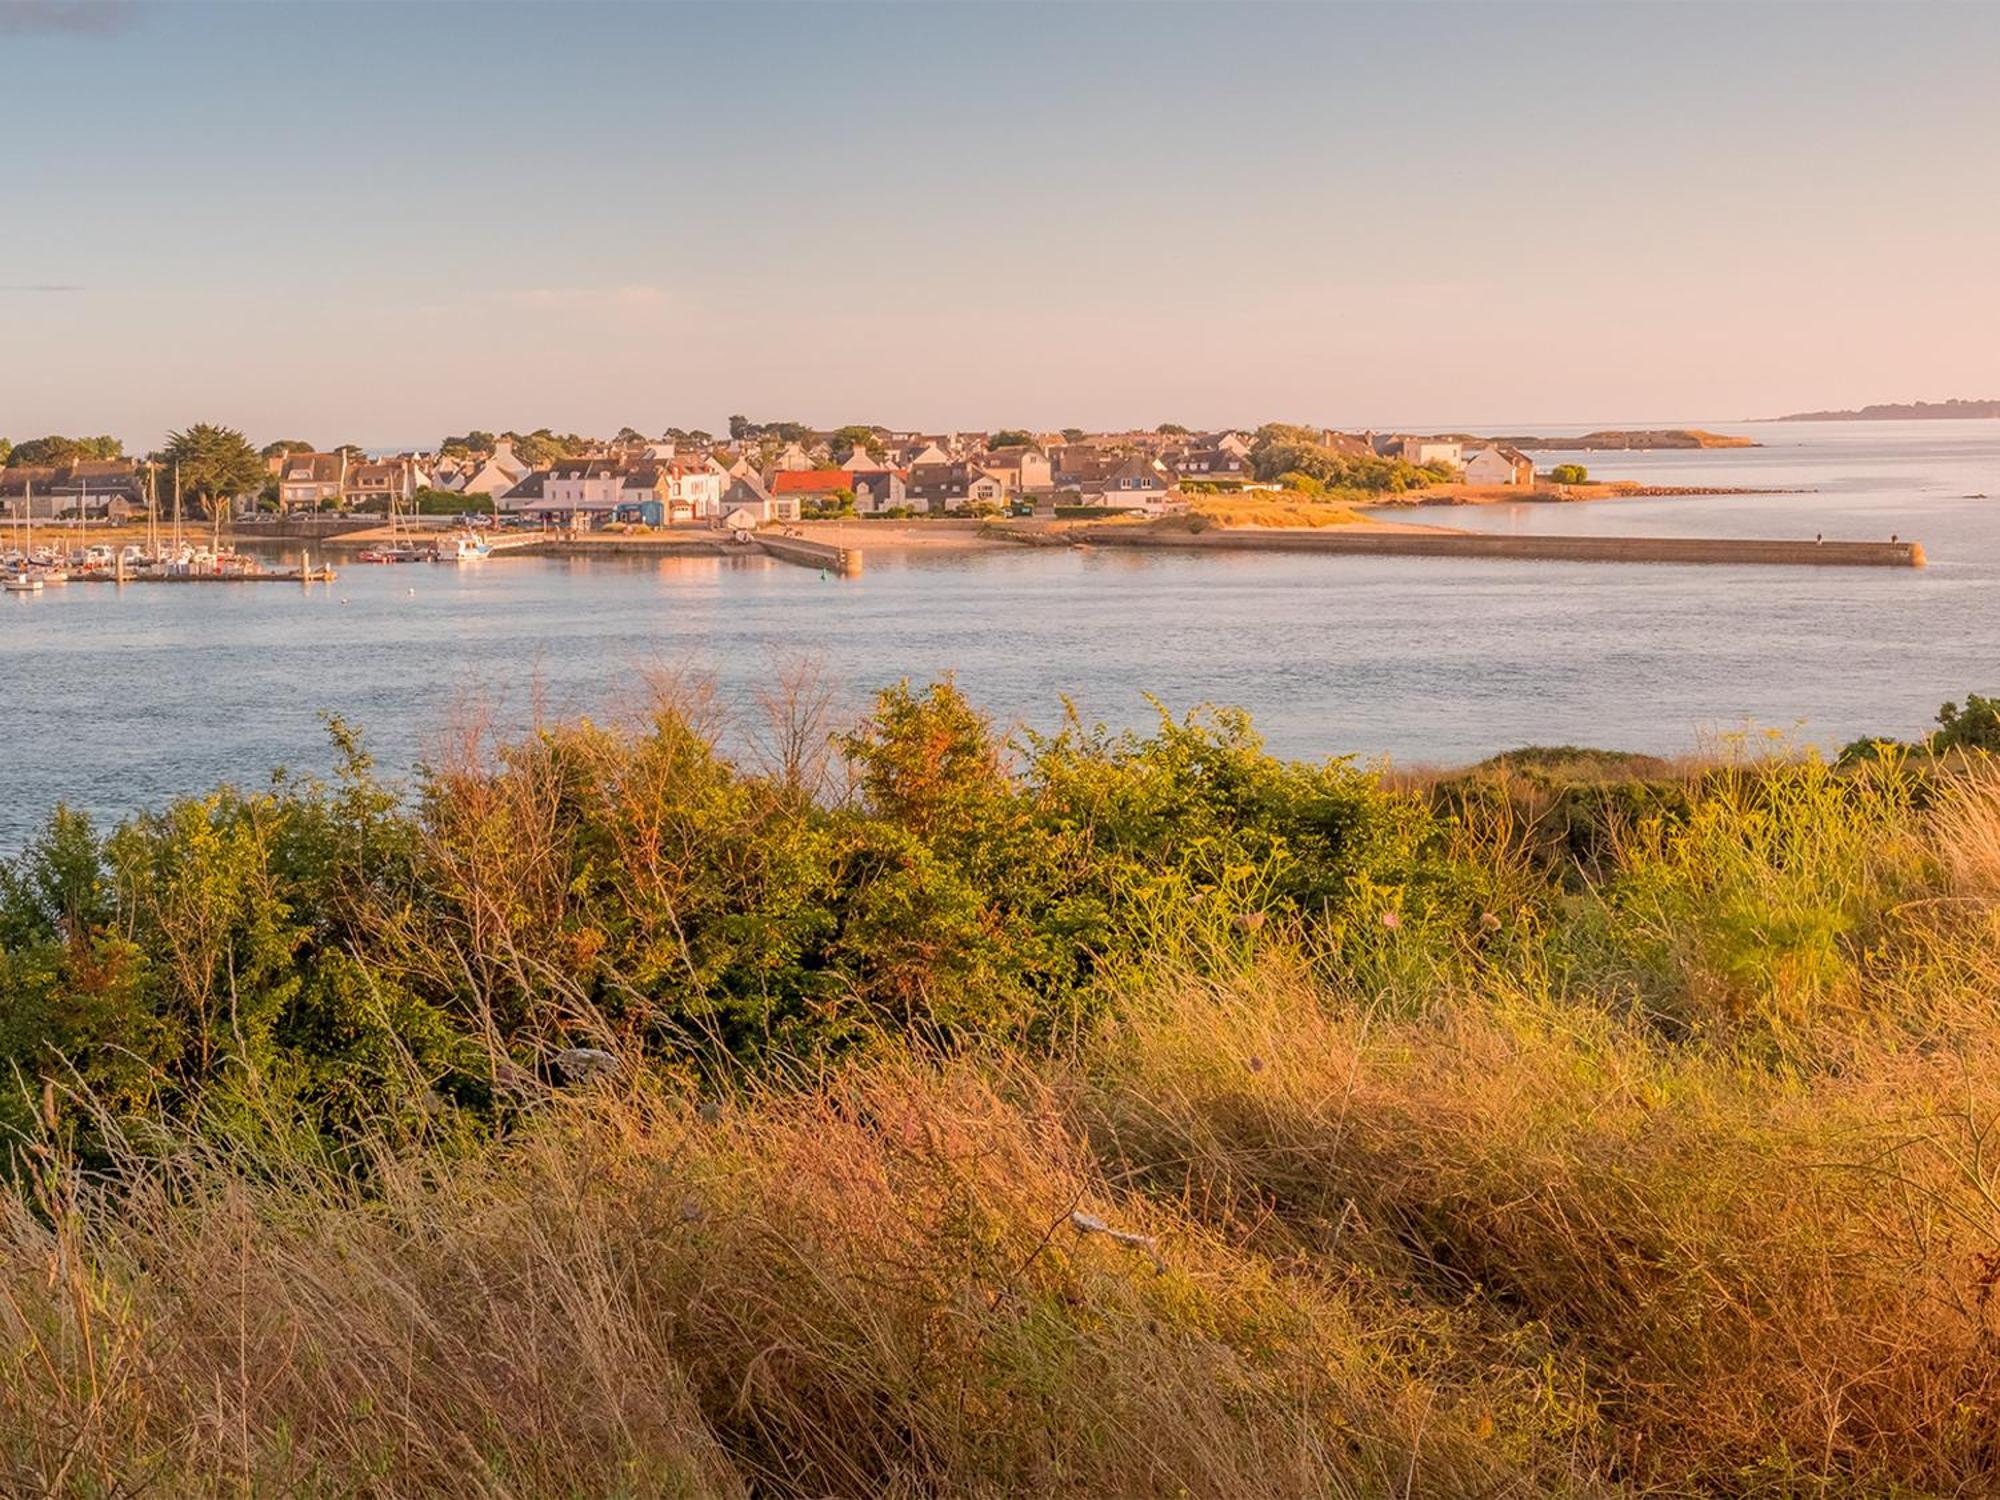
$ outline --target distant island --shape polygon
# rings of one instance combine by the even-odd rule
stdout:
[[[1698,429],[1665,429],[1661,430],[1602,430],[1576,437],[1502,436],[1489,441],[1523,450],[1566,451],[1603,451],[1657,449],[1709,449],[1760,446],[1751,438],[1713,433]]]
[[[1791,421],[1955,420],[2000,418],[2000,399],[1967,400],[1953,399],[1942,402],[1883,403],[1868,405],[1858,409],[1813,411],[1794,413],[1770,420]]]

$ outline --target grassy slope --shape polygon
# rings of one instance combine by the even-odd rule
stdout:
[[[810,1067],[710,1075],[663,1057],[581,1091],[512,1080],[512,1125],[496,1142],[450,1153],[382,1141],[364,1171],[240,1132],[137,1139],[85,1177],[49,1149],[87,1104],[52,1088],[0,1241],[0,1469],[16,1493],[599,1495],[1939,1495],[1989,1492],[2000,1469],[2000,1365],[1993,1360],[2000,1187],[1988,1136],[2000,1114],[2000,793],[1982,765],[1933,783],[1895,761],[1840,777],[1810,763],[1727,771],[1639,764],[1640,784],[1568,748],[1428,788],[1455,816],[1440,834],[1479,893],[1466,919],[1429,917],[1402,891],[1368,895],[1337,954],[1306,919],[1272,917],[1256,902],[1154,913],[1151,946],[1101,981],[1116,1001],[1059,1041],[992,1036],[940,1051],[893,1036]],[[1610,819],[1584,859],[1569,799],[1579,767],[1587,798],[1643,794],[1667,821]]]

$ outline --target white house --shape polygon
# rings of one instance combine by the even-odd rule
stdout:
[[[1173,477],[1159,459],[1146,454],[1134,453],[1125,457],[1100,477],[1084,482],[1081,487],[1081,500],[1088,505],[1158,514],[1186,504]]]
[[[679,464],[663,467],[660,472],[665,486],[665,498],[669,520],[709,520],[719,512],[724,488],[724,476],[716,465],[703,463],[695,465]]]
[[[1470,450],[1464,457],[1464,476],[1467,483],[1489,486],[1533,486],[1535,474],[1533,461],[1516,449],[1505,445],[1493,444]]]
[[[1457,468],[1463,462],[1463,445],[1456,441],[1437,439],[1406,437],[1400,443],[1400,456],[1408,462],[1416,465],[1441,464]]]
[[[530,471],[530,467],[515,454],[510,439],[496,440],[494,451],[482,459],[460,466],[443,486],[456,493],[484,495],[498,499],[518,484]]]
[[[559,461],[549,467],[543,487],[542,504],[544,508],[581,512],[606,512],[615,510],[622,501],[626,472],[623,466],[612,460],[597,458]]]
[[[723,525],[733,530],[751,529],[770,522],[799,520],[801,500],[795,495],[773,496],[758,478],[751,476],[735,479],[724,492],[718,506],[718,518]]]

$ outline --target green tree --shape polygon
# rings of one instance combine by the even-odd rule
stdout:
[[[413,497],[415,513],[421,515],[491,514],[495,507],[491,496],[480,494],[460,494],[425,486],[417,489]]]
[[[544,427],[529,433],[511,431],[501,435],[511,441],[517,457],[534,468],[541,468],[582,451],[588,445],[586,440],[576,434],[559,435]]]
[[[1035,441],[1034,435],[1026,430],[1018,429],[1003,429],[992,434],[989,440],[989,447],[996,449],[1010,447],[1032,446]]]
[[[0,438],[0,467],[6,466],[9,461],[13,448],[13,444],[4,438]]]
[[[1083,429],[1072,427],[1061,428],[1061,434],[1067,443],[1076,443],[1082,441],[1087,435]]]
[[[2000,699],[1969,693],[1962,707],[1953,701],[1943,704],[1936,718],[1940,728],[1931,736],[1930,747],[1934,752],[1960,748],[2000,753]]]
[[[845,463],[857,448],[866,452],[870,458],[880,461],[887,452],[880,436],[873,427],[856,424],[841,427],[832,434],[830,445],[834,465]]]
[[[38,466],[59,466],[83,461],[116,459],[125,456],[121,440],[108,436],[74,438],[58,435],[49,435],[41,438],[26,440],[12,448],[7,459],[9,466],[31,467]]]
[[[1588,480],[1588,471],[1584,465],[1573,463],[1563,463],[1552,467],[1551,478],[1558,484],[1581,484]]]
[[[212,515],[217,504],[259,488],[266,477],[266,465],[239,430],[202,422],[179,432],[171,432],[160,459],[175,468],[182,496],[196,500]]]
[[[259,450],[261,457],[268,460],[298,452],[318,452],[314,444],[303,440],[284,439],[269,443]]]
[[[1183,425],[1175,423],[1161,423],[1155,429],[1155,434],[1166,436],[1185,436],[1190,433],[1190,429]]]
[[[856,514],[854,491],[843,487],[818,501],[805,501],[801,507],[801,516],[805,519],[832,519],[852,517]]]
[[[443,454],[462,458],[477,453],[489,453],[494,450],[496,442],[494,434],[488,431],[474,430],[462,435],[448,436],[441,442],[439,451]]]

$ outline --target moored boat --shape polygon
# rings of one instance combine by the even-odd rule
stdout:
[[[484,537],[468,529],[441,537],[433,550],[433,560],[439,562],[464,562],[481,560],[489,556],[492,549]]]

